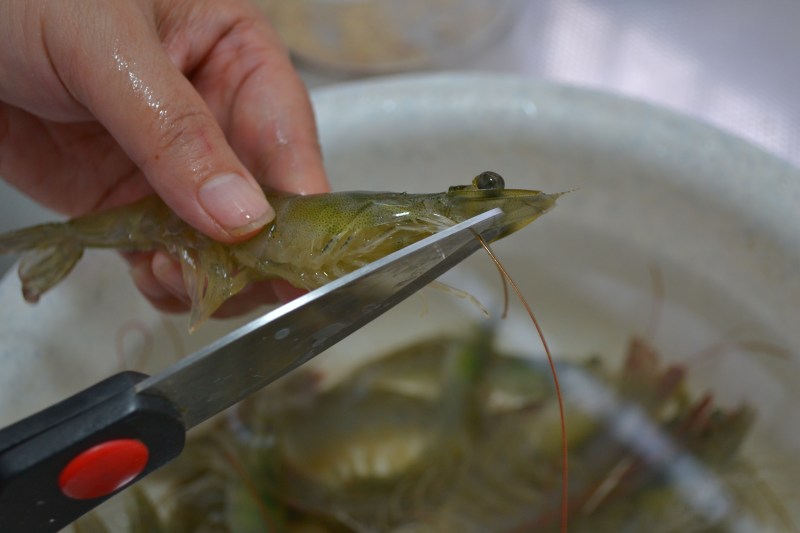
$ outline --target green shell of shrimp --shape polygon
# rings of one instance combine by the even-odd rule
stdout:
[[[484,172],[476,177],[471,185],[451,187],[447,193],[415,194],[380,192],[342,192],[304,196],[288,195],[267,195],[277,214],[273,223],[244,243],[231,245],[212,241],[181,220],[158,198],[152,197],[128,206],[59,223],[46,224],[16,231],[0,236],[0,253],[26,251],[18,269],[26,300],[33,302],[70,272],[87,247],[110,248],[138,251],[164,250],[180,259],[184,278],[192,303],[191,330],[210,316],[224,301],[238,292],[250,282],[271,278],[281,278],[300,288],[313,289],[438,231],[496,207],[504,211],[499,238],[520,229],[553,207],[560,194],[547,194],[539,191],[505,189],[502,177],[492,172]]]

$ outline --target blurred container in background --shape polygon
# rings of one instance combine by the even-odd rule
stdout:
[[[292,52],[297,58],[312,65],[357,74],[379,73],[419,68],[432,68],[479,50],[488,45],[507,30],[524,4],[519,0],[257,0]]]

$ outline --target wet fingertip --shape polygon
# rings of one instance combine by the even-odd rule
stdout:
[[[130,274],[134,282],[138,286],[141,282],[143,285],[147,281],[149,266],[147,261],[135,261],[131,263],[130,270]]]
[[[304,169],[293,177],[295,180],[305,192],[305,194],[313,194],[329,192],[331,188],[321,157],[318,153],[311,152],[307,146],[306,149],[298,149],[295,157],[301,161],[295,166]]]
[[[277,280],[273,282],[273,290],[275,295],[281,302],[286,303],[299,297],[307,293],[309,291],[298,288],[283,280]]]
[[[138,290],[147,298],[151,301],[159,301],[172,297],[163,287],[161,283],[154,277],[149,261],[139,261],[134,264],[130,270],[131,277]]]
[[[285,181],[288,185],[289,189],[295,193],[304,195],[311,194],[317,194],[330,192],[331,188],[325,176],[317,177],[304,175],[302,176],[288,177]]]
[[[168,255],[162,252],[157,252],[153,257],[151,264],[152,273],[157,281],[168,291],[174,296],[184,301],[188,300],[188,294],[186,290],[180,266]]]
[[[153,272],[157,272],[159,273],[166,272],[173,269],[174,266],[177,266],[176,262],[167,254],[163,252],[159,251],[154,253],[151,261],[151,265]]]
[[[275,152],[275,156],[270,163],[268,175],[264,177],[264,182],[271,184],[282,190],[300,194],[315,194],[329,192],[330,186],[320,155],[306,145],[296,143],[284,146]]]

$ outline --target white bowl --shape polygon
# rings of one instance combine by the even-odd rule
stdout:
[[[334,189],[437,191],[466,182],[483,169],[502,173],[509,187],[541,189],[550,192],[578,189],[560,199],[557,209],[494,247],[533,305],[558,358],[598,353],[617,364],[631,335],[647,335],[654,308],[659,308],[653,342],[665,359],[689,365],[691,382],[697,390],[711,390],[724,405],[748,402],[757,410],[758,422],[747,449],[752,456],[773,458],[776,484],[800,480],[800,469],[791,458],[800,448],[800,395],[797,391],[800,356],[800,170],[744,142],[698,122],[658,108],[606,94],[494,76],[448,74],[367,81],[320,90],[313,95],[326,162]],[[214,323],[189,340],[184,334],[185,319],[162,317],[150,309],[132,288],[123,263],[110,253],[91,253],[66,281],[34,307],[23,304],[15,276],[8,276],[0,286],[0,366],[0,424],[8,423],[118,370],[122,358],[128,366],[153,371],[239,322]],[[463,330],[481,316],[475,309],[449,294],[428,290],[316,360],[327,370],[342,369],[341,360],[379,355],[376,344],[387,348],[444,330]],[[447,279],[495,308],[499,299],[498,275],[487,258],[476,255]],[[502,327],[503,342],[539,354],[533,331],[517,306]],[[723,340],[729,345],[714,356],[702,353]],[[654,288],[653,279],[663,281],[663,299]],[[770,349],[747,351],[760,343]]]

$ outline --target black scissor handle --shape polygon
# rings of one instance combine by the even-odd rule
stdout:
[[[183,449],[186,431],[178,409],[166,398],[154,395],[136,394],[134,385],[148,376],[133,372],[125,372],[115,375],[26,419],[0,430],[0,532],[40,532],[58,531],[124,488],[178,456]]]

